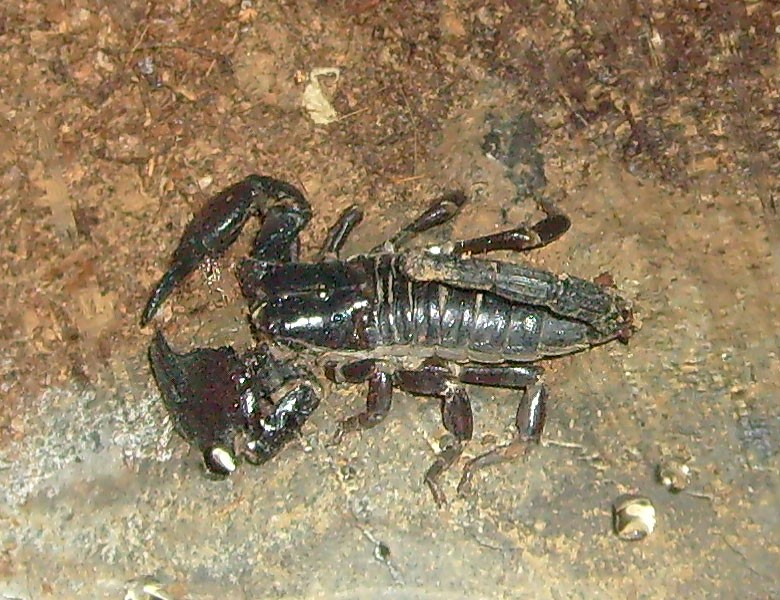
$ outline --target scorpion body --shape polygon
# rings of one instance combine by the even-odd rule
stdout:
[[[174,288],[206,258],[219,255],[235,241],[248,218],[256,212],[263,220],[250,257],[240,263],[237,275],[250,308],[249,322],[258,344],[241,355],[231,348],[200,348],[186,354],[175,353],[159,330],[149,350],[151,367],[178,432],[202,451],[208,472],[223,477],[235,471],[239,457],[258,464],[269,459],[294,437],[319,403],[319,385],[312,369],[318,366],[331,381],[369,384],[365,410],[340,422],[335,436],[378,425],[390,411],[393,389],[440,398],[443,425],[451,435],[423,478],[440,506],[445,500],[437,479],[460,455],[473,430],[471,405],[463,383],[524,389],[516,417],[517,439],[468,462],[458,490],[465,491],[476,468],[514,457],[541,436],[546,412],[547,389],[539,382],[544,369],[534,363],[540,359],[568,354],[614,340],[627,341],[634,328],[629,303],[605,285],[512,263],[471,257],[492,250],[523,250],[545,246],[569,229],[569,219],[548,204],[540,203],[547,216],[536,224],[429,249],[400,249],[410,237],[453,218],[467,199],[461,192],[444,195],[391,239],[368,253],[342,259],[339,253],[347,237],[363,216],[355,206],[345,210],[332,229],[314,262],[300,262],[298,234],[311,218],[311,208],[299,189],[280,180],[252,175],[213,198],[186,228],[170,266],[150,296],[141,321],[146,325]]]
[[[242,287],[247,298],[259,297],[250,310],[251,323],[260,335],[279,340],[292,340],[338,351],[345,357],[380,358],[426,358],[434,356],[458,362],[495,363],[536,361],[543,358],[569,354],[614,339],[615,333],[604,335],[585,322],[557,316],[547,308],[514,302],[491,291],[458,288],[444,283],[416,280],[408,275],[408,270],[427,258],[418,251],[399,254],[360,255],[344,261],[325,263],[289,263],[268,271],[265,264],[260,270],[270,276],[276,286],[258,290],[247,283]],[[597,285],[583,280],[550,277],[551,287],[575,283],[581,289],[589,288],[599,297],[604,293]],[[460,265],[482,270],[497,270],[502,264],[494,261],[460,259]],[[525,267],[525,275],[538,281],[548,273]],[[323,283],[313,288],[311,272],[315,271]],[[276,281],[289,282],[280,288]]]

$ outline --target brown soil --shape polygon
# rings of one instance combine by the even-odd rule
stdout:
[[[0,7],[0,197],[2,348],[0,367],[0,482],[10,491],[0,517],[0,591],[7,597],[121,597],[133,577],[155,576],[173,597],[551,597],[661,598],[666,596],[771,598],[780,596],[779,435],[780,153],[778,39],[780,12],[773,2],[608,3],[476,1],[174,2],[12,1]],[[362,252],[391,234],[443,190],[462,189],[473,197],[457,222],[422,238],[421,243],[483,234],[535,216],[533,198],[552,200],[574,220],[571,232],[554,245],[521,258],[537,266],[593,278],[607,272],[634,305],[642,327],[627,347],[611,346],[546,364],[553,397],[545,443],[525,461],[480,473],[473,497],[455,498],[455,472],[444,479],[452,504],[438,512],[420,481],[441,431],[435,404],[399,394],[387,425],[329,449],[324,446],[336,420],[360,406],[363,388],[333,390],[298,447],[222,486],[201,479],[194,457],[166,425],[144,356],[152,329],[138,327],[139,312],[192,213],[217,191],[253,171],[282,178],[304,188],[316,215],[303,237],[304,252],[312,253],[341,209],[358,202],[367,216],[346,250]],[[248,246],[246,239],[216,265],[192,276],[154,320],[181,347],[222,343],[251,344],[232,267]],[[609,504],[618,494],[638,491],[650,495],[659,513],[658,531],[640,544],[621,543],[610,531]],[[482,388],[473,392],[477,425],[471,455],[511,436],[513,394]],[[690,489],[673,496],[654,481],[655,466],[667,456],[687,460],[694,474]],[[320,125],[302,103],[313,79],[337,114],[334,122]],[[500,127],[516,128],[516,148],[501,147]],[[338,69],[338,75],[311,76],[319,68]]]

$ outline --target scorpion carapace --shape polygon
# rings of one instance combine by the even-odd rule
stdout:
[[[202,451],[207,469],[215,475],[229,475],[242,458],[256,464],[269,459],[295,436],[319,402],[318,368],[331,382],[368,383],[366,409],[338,424],[337,436],[378,425],[390,411],[393,389],[440,398],[443,425],[450,436],[424,477],[438,504],[445,502],[437,478],[458,459],[473,430],[471,406],[464,384],[524,389],[516,417],[516,441],[475,458],[466,465],[459,489],[463,492],[476,468],[510,458],[540,438],[544,424],[547,393],[540,381],[543,368],[533,363],[543,358],[572,353],[616,339],[626,341],[633,331],[631,306],[608,286],[512,263],[470,257],[493,250],[525,250],[546,245],[568,231],[570,220],[548,203],[539,203],[547,216],[533,225],[426,249],[401,249],[408,239],[456,216],[467,199],[460,191],[443,196],[397,234],[368,253],[341,259],[340,250],[363,214],[353,205],[334,224],[314,262],[299,261],[299,234],[313,215],[308,201],[293,184],[253,174],[214,197],[186,228],[169,268],[151,295],[140,322],[146,325],[175,287],[206,258],[218,256],[235,241],[249,216],[256,214],[263,220],[250,256],[239,265],[238,277],[250,308],[249,319],[257,345],[241,355],[229,347],[176,354],[158,330],[150,347],[150,362],[167,408],[180,434]]]

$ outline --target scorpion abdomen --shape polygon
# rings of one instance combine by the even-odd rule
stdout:
[[[373,300],[378,346],[413,346],[431,348],[433,353],[452,360],[481,362],[534,361],[544,357],[568,354],[592,346],[594,332],[587,324],[569,319],[559,318],[546,308],[514,302],[490,292],[463,289],[442,283],[413,280],[405,275],[398,255],[384,254],[370,257],[373,262]]]

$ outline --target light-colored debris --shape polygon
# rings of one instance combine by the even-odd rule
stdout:
[[[613,527],[616,534],[620,539],[628,541],[638,541],[644,539],[654,531],[656,524],[656,512],[654,506],[648,498],[636,495],[626,494],[617,498],[613,504]]]
[[[325,94],[320,84],[319,77],[335,77],[336,82],[340,75],[340,69],[335,67],[314,68],[309,74],[309,80],[303,92],[302,101],[303,106],[308,112],[312,120],[317,124],[323,125],[331,123],[339,119],[338,114]]]

